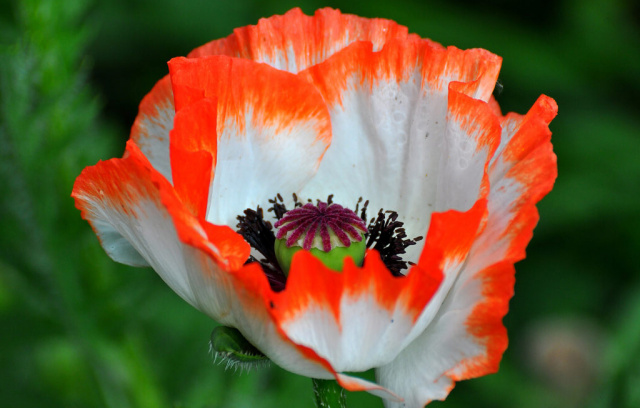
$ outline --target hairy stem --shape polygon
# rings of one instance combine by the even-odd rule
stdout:
[[[334,380],[312,379],[315,397],[316,405],[317,408],[346,408],[346,394],[344,389]]]

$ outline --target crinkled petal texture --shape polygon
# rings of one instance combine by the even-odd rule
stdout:
[[[551,189],[557,173],[548,125],[558,111],[554,101],[543,95],[526,115],[502,115],[491,95],[500,67],[500,58],[486,51],[449,49],[407,33],[407,29],[387,20],[358,18],[325,8],[309,18],[296,9],[237,30],[231,36],[207,44],[169,63],[169,72],[142,101],[124,157],[99,163],[82,171],[72,191],[83,217],[90,222],[106,251],[114,260],[136,266],[151,266],[180,297],[221,323],[238,328],[252,343],[285,369],[310,377],[335,378],[349,390],[366,390],[384,398],[388,407],[421,407],[435,399],[444,399],[456,381],[495,372],[508,341],[502,322],[513,290],[515,262],[523,258],[538,217],[535,204]],[[316,199],[333,194],[336,202],[353,207],[360,197],[369,200],[369,209],[396,210],[410,237],[421,235],[427,238],[410,248],[404,259],[413,262],[404,277],[393,277],[376,250],[369,250],[361,267],[347,260],[341,274],[330,270],[306,251],[295,254],[284,291],[273,292],[259,263],[247,263],[252,249],[234,229],[237,216],[247,208],[266,207],[275,194]],[[345,373],[364,371],[376,367],[376,384]]]

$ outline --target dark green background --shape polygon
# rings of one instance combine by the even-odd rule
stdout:
[[[208,352],[208,335],[215,324],[182,301],[150,270],[139,270],[116,264],[105,255],[88,225],[82,221],[69,196],[74,179],[84,167],[121,154],[140,100],[166,71],[166,61],[210,40],[228,35],[233,29],[299,5],[308,14],[325,5],[363,16],[389,18],[409,27],[411,31],[449,46],[486,48],[504,58],[501,80],[505,90],[497,97],[504,111],[526,112],[541,92],[557,99],[560,114],[551,126],[560,175],[553,192],[539,205],[541,219],[525,260],[517,265],[516,294],[505,322],[512,339],[498,374],[460,383],[446,402],[432,404],[437,407],[640,407],[640,286],[638,260],[640,245],[640,110],[640,6],[630,0],[492,1],[448,1],[342,2],[290,1],[48,0],[0,1],[0,352],[0,407],[313,407],[310,381],[273,367],[240,375],[213,364]],[[382,407],[381,400],[363,393],[348,393],[351,407]]]

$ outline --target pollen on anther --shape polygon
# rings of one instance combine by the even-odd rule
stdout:
[[[367,232],[366,224],[355,212],[338,204],[332,203],[318,202],[317,205],[309,203],[289,211],[273,225],[278,229],[276,236],[277,240],[286,238],[286,247],[299,246],[306,250],[316,247],[326,252],[337,246],[346,247],[350,246],[352,242],[361,242],[363,234]]]

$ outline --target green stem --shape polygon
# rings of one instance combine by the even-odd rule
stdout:
[[[316,408],[346,408],[346,394],[344,389],[334,380],[312,379],[316,403]]]

